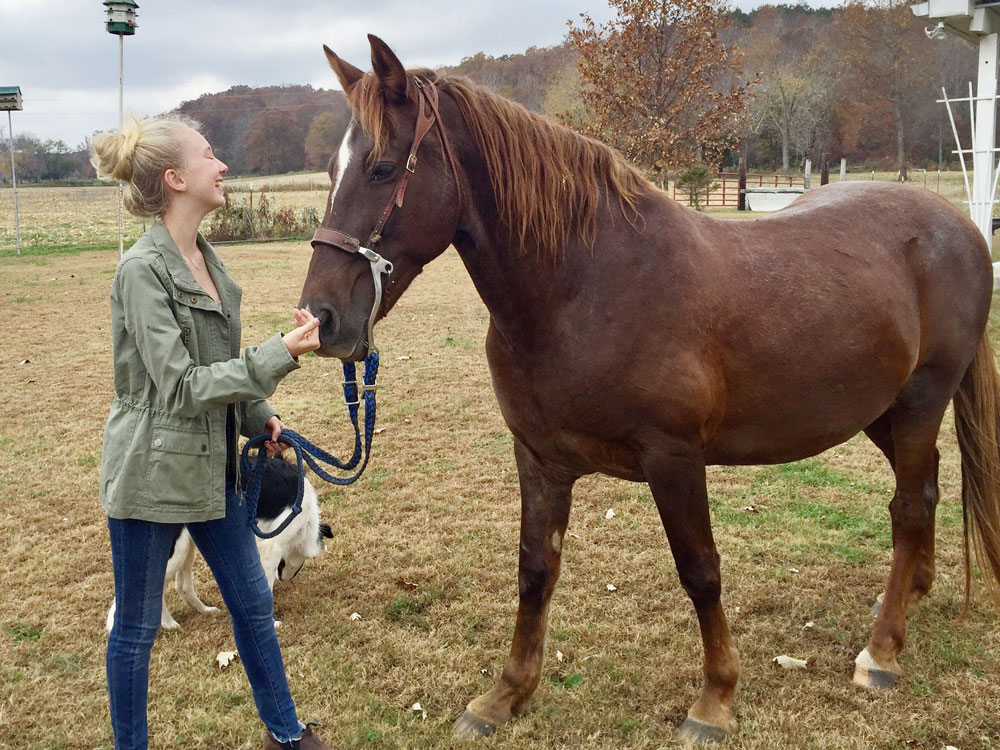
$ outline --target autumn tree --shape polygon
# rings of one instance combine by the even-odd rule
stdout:
[[[338,147],[343,137],[350,119],[350,111],[336,113],[332,112],[323,112],[315,116],[310,125],[305,141],[305,160],[307,168],[320,170],[325,169],[331,155]]]
[[[43,140],[29,133],[15,135],[13,144],[14,164],[19,182],[36,182],[50,180],[73,180],[90,176],[88,172],[89,161],[86,146],[82,145],[73,150],[60,140]],[[9,156],[11,145],[5,128],[0,128],[0,181],[11,182],[12,178]]]
[[[303,134],[296,124],[293,116],[286,111],[274,109],[264,109],[256,115],[243,143],[245,151],[247,168],[254,173],[275,174],[301,169],[304,164]]]
[[[847,0],[842,13],[831,26],[831,35],[836,41],[830,52],[841,74],[839,82],[841,91],[850,91],[852,101],[861,98],[869,109],[877,109],[882,102],[891,113],[900,179],[907,179],[907,133],[913,110],[930,92],[931,73],[926,61],[934,58],[933,42],[925,36],[923,22],[912,15],[907,0]]]
[[[790,171],[793,148],[797,157],[805,158],[815,145],[821,130],[830,120],[831,87],[815,44],[816,33],[813,29],[799,25],[782,9],[766,5],[757,12],[743,46],[747,68],[756,72],[760,82],[751,107],[751,122],[757,125],[756,132],[772,132],[780,142],[782,170]]]
[[[598,27],[588,14],[581,14],[581,26],[570,24],[569,41],[578,50],[583,99],[593,117],[579,127],[615,147],[628,158],[646,166],[685,165],[713,157],[732,144],[747,114],[750,86],[742,70],[742,53],[736,45],[726,45],[719,34],[730,25],[725,0],[608,0],[617,18]]]

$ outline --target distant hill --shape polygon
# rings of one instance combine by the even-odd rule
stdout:
[[[332,113],[338,121],[342,121],[341,136],[349,118],[349,110],[342,92],[299,85],[252,87],[240,85],[218,93],[206,94],[181,104],[176,111],[199,121],[207,138],[220,158],[226,162],[234,175],[271,170],[259,168],[267,161],[258,154],[246,152],[247,138],[257,123],[258,129],[266,123],[276,146],[283,147],[289,160],[282,172],[324,168],[326,164],[306,163],[305,140],[315,117],[327,112]]]

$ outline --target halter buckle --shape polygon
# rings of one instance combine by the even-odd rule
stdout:
[[[415,170],[415,168],[417,161],[417,157],[415,153],[410,153],[406,162],[405,169],[412,174]]]

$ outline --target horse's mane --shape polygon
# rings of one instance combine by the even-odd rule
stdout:
[[[630,222],[637,216],[637,196],[650,186],[645,177],[614,150],[600,142],[577,133],[462,77],[439,76],[430,70],[408,70],[408,79],[418,76],[431,81],[455,99],[485,161],[501,218],[522,247],[528,251],[561,253],[574,235],[592,247],[603,190],[609,207],[612,199]],[[368,73],[351,90],[349,100],[364,131],[374,140],[371,160],[378,160],[388,143],[387,106],[377,79]],[[392,123],[394,127],[406,127],[401,123]]]

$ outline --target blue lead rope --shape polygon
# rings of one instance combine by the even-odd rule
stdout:
[[[244,445],[241,458],[242,494],[246,503],[250,524],[255,535],[262,539],[269,539],[281,533],[301,511],[304,488],[304,462],[309,465],[318,476],[331,484],[348,485],[358,480],[363,473],[369,460],[376,416],[375,390],[379,359],[377,351],[371,351],[365,361],[365,370],[361,386],[364,404],[364,441],[357,421],[360,404],[355,362],[343,361],[344,381],[344,398],[355,434],[355,448],[350,460],[342,461],[316,446],[297,433],[289,429],[281,430],[280,442],[290,445],[295,452],[298,472],[297,494],[290,515],[274,530],[266,532],[260,530],[257,519],[257,510],[263,476],[264,461],[269,460],[262,445],[271,438],[271,433],[263,433],[252,438]],[[353,475],[346,477],[333,476],[321,467],[321,463],[343,471],[357,470]],[[255,460],[251,461],[250,452],[253,447],[258,448]]]

